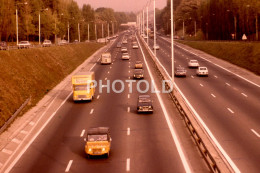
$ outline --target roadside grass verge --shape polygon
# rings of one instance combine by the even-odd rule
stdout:
[[[258,42],[228,42],[220,41],[222,42],[212,41],[178,41],[178,42],[189,46],[196,49],[200,50],[216,57],[224,60],[241,67],[246,69],[258,75],[260,75],[260,43]]]
[[[46,48],[39,48],[18,50],[0,51],[0,115],[0,128],[22,104],[25,100],[31,96],[31,100],[26,109],[27,110],[33,106],[49,91],[59,83],[78,66],[97,50],[103,46],[103,44],[91,43],[83,43],[79,44],[62,46],[57,46]]]

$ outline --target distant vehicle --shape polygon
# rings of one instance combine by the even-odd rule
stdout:
[[[50,47],[52,44],[53,43],[49,40],[44,40],[42,46],[45,47]]]
[[[95,77],[95,73],[93,72],[81,72],[73,76],[72,77],[73,95],[73,100],[75,101],[92,100],[93,100],[95,91],[94,83]]]
[[[143,67],[143,63],[140,61],[136,61],[135,66],[136,69],[142,69]]]
[[[188,67],[191,68],[198,68],[199,66],[199,64],[197,60],[190,60],[188,63]]]
[[[148,95],[141,95],[138,97],[137,106],[137,111],[138,113],[145,112],[153,113],[153,107],[151,97]]]
[[[122,54],[122,59],[125,60],[129,60],[130,58],[129,54],[126,52]]]
[[[127,39],[125,39],[121,42],[124,44],[127,44]]]
[[[68,44],[67,40],[61,40],[58,45],[67,45]]]
[[[134,49],[138,49],[138,44],[135,42],[133,42],[133,44],[132,48]]]
[[[1,41],[0,44],[0,50],[7,50],[7,43],[5,41]]]
[[[177,67],[175,71],[175,76],[178,77],[186,77],[186,71],[184,67]]]
[[[101,64],[111,64],[111,53],[107,52],[106,53],[102,53],[101,58]]]
[[[127,48],[125,47],[121,47],[121,51],[122,53],[127,52]]]
[[[121,44],[119,42],[117,45],[117,48],[121,48]]]
[[[200,76],[208,76],[208,71],[207,67],[199,67],[197,70],[197,75]]]
[[[112,139],[110,133],[110,131],[108,127],[94,127],[96,128],[92,128],[88,129],[87,134],[87,138],[85,138],[86,143],[85,146],[85,153],[87,154],[87,158],[89,158],[91,156],[106,155],[106,157],[110,157],[109,156],[111,145]]]
[[[144,35],[143,38],[146,39],[148,38],[147,35]]]
[[[134,72],[134,76],[133,74],[134,79],[143,79],[144,77],[144,73],[143,69],[135,69]]]
[[[160,49],[159,45],[155,45],[154,44],[153,49],[159,50]]]
[[[31,44],[30,45],[29,41],[20,41],[18,45],[18,49],[27,48],[27,49],[30,48]]]
[[[174,35],[174,39],[179,39],[179,36],[178,35]]]
[[[74,43],[79,43],[79,40],[74,40],[73,44]]]

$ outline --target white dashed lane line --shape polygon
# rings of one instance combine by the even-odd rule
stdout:
[[[10,155],[14,152],[12,151],[7,149],[3,149],[2,152],[7,154]]]
[[[213,94],[210,95],[215,98],[217,97]]]
[[[234,114],[234,111],[232,109],[228,108],[227,108],[229,112],[232,112],[230,113]]]
[[[129,137],[130,133],[130,128],[127,128],[127,134]]]
[[[218,76],[214,75],[215,78],[218,78]]]
[[[128,107],[127,110],[127,112],[130,112],[130,107]]]
[[[194,76],[191,76],[191,78],[194,78]]]
[[[16,143],[17,144],[21,143],[21,140],[20,140],[16,138],[15,138],[11,140],[13,141],[12,142]]]
[[[203,84],[200,84],[201,87],[203,87]]]
[[[229,83],[225,83],[226,85],[231,86]]]
[[[130,94],[128,94],[128,100],[130,98]]]
[[[94,109],[91,109],[90,114],[93,114]]]
[[[251,129],[252,132],[259,138],[260,138],[260,135],[253,129]]]
[[[98,94],[97,99],[99,99],[100,95],[99,96]]]
[[[29,125],[33,126],[35,124],[32,120],[29,124]]]
[[[23,130],[21,131],[19,132],[26,135],[27,133],[28,135],[28,131]]]
[[[83,129],[80,135],[80,137],[83,137],[84,133],[85,133],[85,129]]]
[[[69,172],[71,166],[73,162],[73,160],[70,160],[65,170],[65,172]]]
[[[242,93],[241,93],[243,96],[248,97],[246,94]]]
[[[126,171],[129,172],[130,170],[130,158],[127,158],[126,163]]]

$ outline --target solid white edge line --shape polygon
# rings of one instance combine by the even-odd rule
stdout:
[[[181,91],[178,86],[177,86],[175,82],[174,85],[185,101],[185,102],[194,114],[207,133],[210,137],[214,143],[220,151],[221,153],[225,158],[230,165],[236,173],[240,173],[240,171],[236,165],[229,156],[226,152],[222,147],[213,134],[209,129],[206,124],[195,110],[192,106],[191,104],[185,96]],[[164,70],[167,76],[168,76],[170,80],[171,78],[169,74],[161,63],[158,58],[156,58],[160,65]]]
[[[260,135],[253,129],[251,129],[252,132],[259,138],[260,138]]]
[[[126,171],[129,172],[130,170],[130,158],[127,158],[126,163]]]
[[[173,140],[175,144],[180,157],[185,170],[185,171],[189,173],[192,172],[189,165],[187,160],[184,154],[182,147],[175,131],[172,125],[167,111],[165,107],[162,99],[159,93],[156,92],[157,97],[160,103],[162,109],[168,126],[172,136]],[[146,65],[149,75],[152,81],[154,81],[154,79],[152,75],[149,67],[144,54],[141,46],[139,42],[139,41],[138,37],[136,37],[142,54],[143,56],[144,61]],[[157,88],[157,86],[154,82],[154,86],[155,90],[159,90]]]
[[[10,171],[17,162],[26,151],[32,143],[38,136],[51,120],[54,116],[55,114],[53,113],[44,124],[31,139],[18,155],[6,170],[5,172],[7,173],[10,172]],[[62,103],[56,110],[56,112],[58,111],[67,100],[72,94],[72,91],[65,99]],[[46,110],[43,114],[45,114],[49,108],[52,103],[53,103],[57,96],[56,96],[50,104]],[[14,152],[16,152],[19,148],[20,150],[20,147],[22,143],[21,142],[19,146],[18,146]],[[10,156],[6,163],[8,163],[11,158]],[[26,136],[26,137],[23,141],[27,140],[28,136]]]
[[[85,132],[85,129],[83,129],[81,133],[80,137],[84,137],[83,136]]]
[[[71,166],[73,162],[73,160],[70,160],[65,170],[65,172],[69,172]]]

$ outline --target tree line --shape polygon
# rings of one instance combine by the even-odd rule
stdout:
[[[244,34],[248,40],[260,40],[259,35],[259,30],[260,24],[259,20],[260,14],[260,0],[173,0],[174,6],[174,13],[175,31],[182,31],[184,23],[185,36],[195,36],[195,30],[197,35],[200,35],[202,39],[221,40],[241,40]],[[167,0],[167,6],[158,13],[161,22],[156,26],[166,34],[170,34],[170,0]]]
[[[70,40],[77,40],[80,32],[80,40],[86,40],[89,38],[91,40],[102,37],[102,23],[103,25],[103,35],[106,36],[108,35],[107,31],[109,26],[109,34],[116,33],[120,28],[120,24],[137,20],[134,13],[115,12],[112,8],[99,8],[95,10],[89,5],[84,4],[82,8],[79,8],[78,4],[73,0],[0,0],[0,41],[16,42],[16,16],[18,16],[18,35],[20,40],[39,41],[39,19],[40,23],[41,40],[48,39],[54,41],[55,37],[68,40],[68,27]]]

